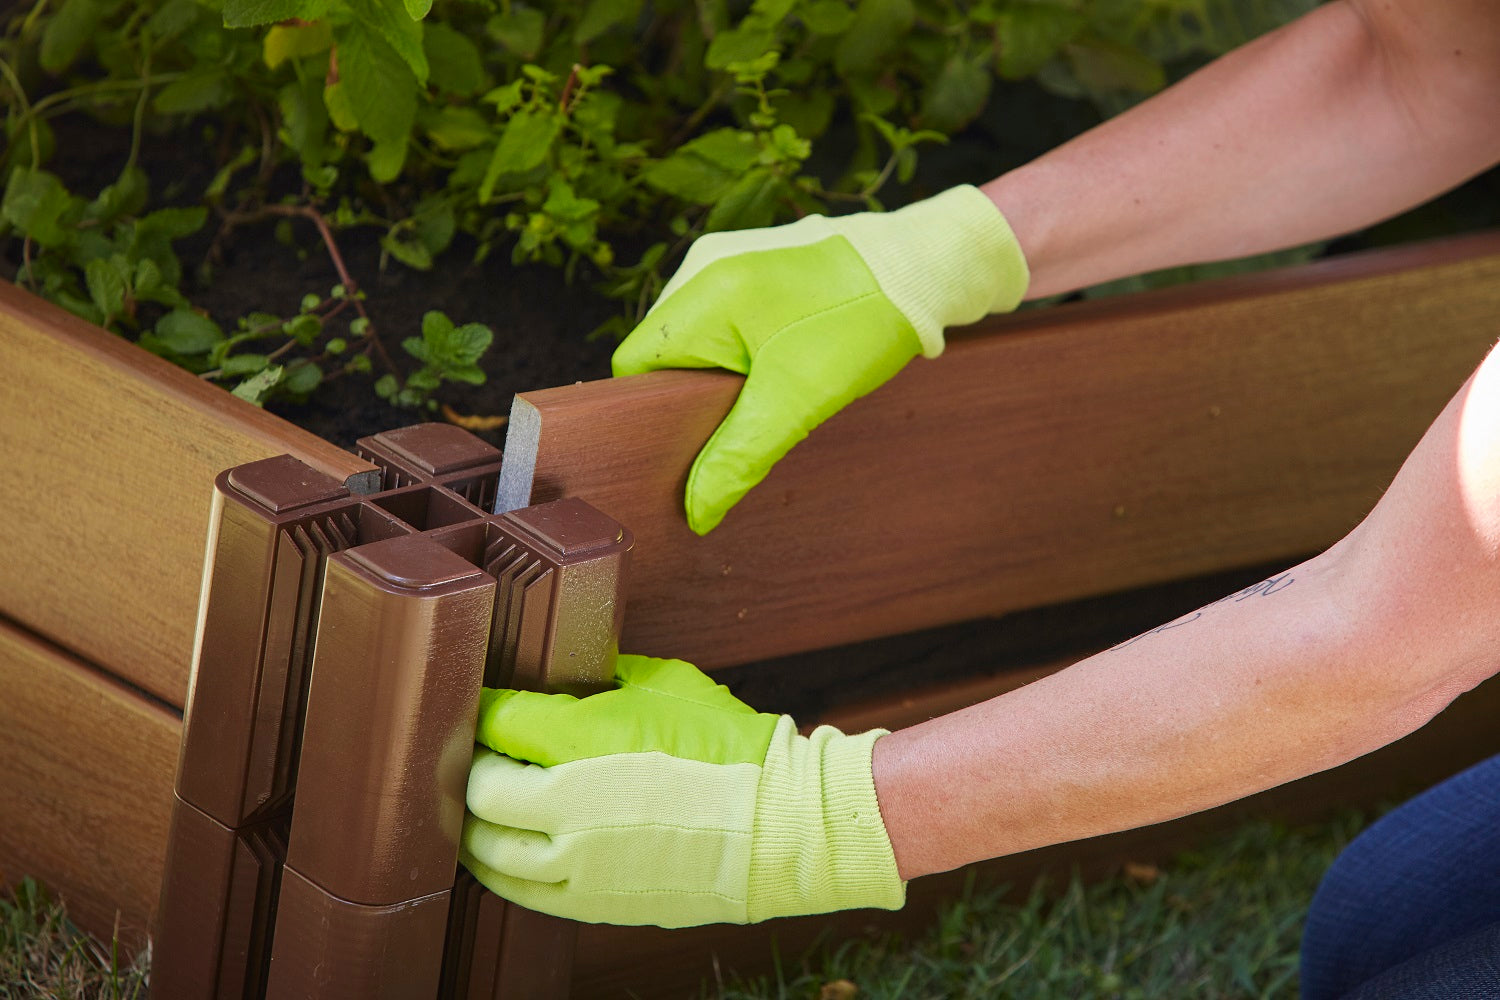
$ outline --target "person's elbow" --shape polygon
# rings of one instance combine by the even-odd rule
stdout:
[[[1363,24],[1371,56],[1391,97],[1404,108],[1416,141],[1431,143],[1440,150],[1460,152],[1475,163],[1475,171],[1500,160],[1500,129],[1495,128],[1495,109],[1500,106],[1500,5],[1490,0],[1345,0]]]

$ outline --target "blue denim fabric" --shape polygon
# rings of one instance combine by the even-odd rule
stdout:
[[[1480,1000],[1500,1000],[1500,759],[1499,755],[1454,776],[1383,817],[1352,842],[1330,867],[1311,904],[1304,930],[1301,965],[1302,1000]]]

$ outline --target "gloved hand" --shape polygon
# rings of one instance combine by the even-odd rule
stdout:
[[[828,726],[801,737],[790,717],[757,713],[687,662],[621,655],[615,672],[618,688],[585,698],[504,690],[484,690],[470,780],[460,858],[487,888],[525,907],[582,921],[679,927],[712,922],[747,923],[778,916],[860,907],[900,908],[906,896],[876,798],[871,769],[872,746],[883,730],[848,737]]]
[[[613,370],[616,377],[663,368],[724,368],[748,375],[736,405],[699,454],[688,477],[685,501],[688,523],[700,535],[712,529],[791,447],[844,405],[884,383],[919,353],[935,358],[944,349],[943,329],[1017,306],[1029,282],[1027,264],[1007,222],[984,193],[965,185],[891,213],[864,213],[834,218],[812,216],[782,227],[711,234],[698,239],[648,315],[614,352]]]

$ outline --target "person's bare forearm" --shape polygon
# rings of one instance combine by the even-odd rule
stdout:
[[[1500,356],[1492,356],[1432,426],[1370,518],[1331,550],[1264,582],[999,698],[882,738],[875,746],[875,784],[902,876],[908,878],[1026,849],[1158,822],[1216,805],[1352,759],[1409,733],[1500,665],[1500,469]]]
[[[1500,161],[1500,6],[1486,0],[1444,0],[1425,3],[1339,0],[1241,48],[1124,114],[983,187],[1013,226],[1032,269],[1031,298],[1170,266],[1250,255],[1348,232],[1425,201]]]

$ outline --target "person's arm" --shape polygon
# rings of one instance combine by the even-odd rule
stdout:
[[[482,699],[463,839],[462,861],[489,888],[526,906],[574,919],[681,926],[903,903],[904,880],[989,857],[1160,821],[1213,806],[1346,761],[1406,735],[1500,665],[1500,356],[1488,359],[1433,424],[1369,518],[1325,554],[1017,691],[895,734],[875,730],[850,736],[824,726],[803,737],[790,717],[758,714],[688,663],[621,656],[614,689],[588,698],[488,690]]]
[[[1027,849],[1153,823],[1205,809],[1353,759],[1416,730],[1456,697],[1500,668],[1500,351],[1486,361],[1433,424],[1368,519],[1332,549],[1271,579],[1006,695],[880,739],[872,759],[877,791],[902,878],[909,878]]]
[[[1340,0],[1247,44],[1144,103],[982,187],[1011,223],[1032,270],[1029,297],[1045,296],[1120,277],[1172,266],[1244,256],[1346,233],[1422,203],[1500,161],[1500,5],[1490,0]]]
[[[1228,55],[1127,113],[979,189],[963,185],[894,212],[806,218],[785,227],[707,235],[697,241],[651,311],[614,354],[613,373],[627,376],[669,367],[722,367],[748,376],[737,404],[692,465],[684,497],[689,526],[706,533],[785,453],[833,412],[881,384],[919,353],[933,358],[944,349],[944,329],[1014,308],[1018,302],[1163,267],[1248,255],[1356,229],[1436,195],[1500,160],[1500,5],[1491,0],[1338,0]]]

